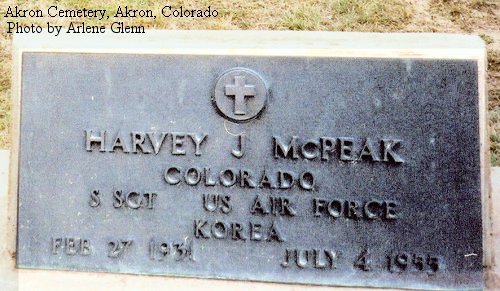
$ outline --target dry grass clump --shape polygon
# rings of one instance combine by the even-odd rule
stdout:
[[[500,166],[500,83],[500,54],[499,50],[494,52],[488,52],[488,63],[489,85],[489,104],[490,132],[490,145],[491,159],[492,165]]]
[[[430,11],[436,14],[442,15],[446,17],[465,31],[470,32],[474,31],[474,29],[478,24],[483,25],[486,23],[493,28],[499,29],[499,20],[494,11],[497,7],[493,1],[481,0],[430,0]]]
[[[412,7],[408,2],[401,0],[337,0],[335,1],[322,1],[311,5],[311,3],[301,3],[296,5],[292,5],[286,12],[281,22],[281,26],[286,29],[297,30],[326,30],[349,31],[395,31],[402,28],[410,22],[412,13]]]
[[[412,6],[406,2],[401,0],[378,1],[364,0],[358,0],[354,1],[346,0],[339,0],[334,7],[334,13],[333,18],[342,19],[336,26],[341,30],[366,30],[375,31],[400,30],[408,24],[412,16]]]
[[[11,41],[9,37],[8,38],[3,30],[0,34],[0,149],[4,148],[8,148],[10,143],[10,137],[9,133],[10,123],[11,87],[11,47],[10,45]]]
[[[496,166],[500,165],[500,107],[495,108],[497,109],[490,110],[489,114],[490,116],[490,125],[491,129],[490,136],[490,147],[491,161],[492,165]]]

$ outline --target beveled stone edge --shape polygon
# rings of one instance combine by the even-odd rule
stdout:
[[[452,59],[477,59],[482,56],[484,42],[478,35],[468,35],[436,33],[374,33],[352,32],[304,31],[263,31],[249,30],[245,31],[237,30],[232,31],[188,30],[149,30],[144,34],[114,34],[109,32],[102,34],[64,34],[56,37],[44,31],[40,34],[14,34],[14,46],[23,51],[50,52],[113,53],[171,54],[206,55],[241,55],[264,56],[300,56],[323,57],[392,58],[429,58]]]

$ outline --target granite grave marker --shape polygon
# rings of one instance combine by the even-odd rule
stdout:
[[[485,168],[484,101],[484,45],[478,37],[424,34],[344,34],[320,32],[152,32],[139,37],[102,36],[87,38],[65,37],[46,39],[41,36],[17,37],[14,46],[17,78],[13,175],[17,205],[17,267],[182,276],[327,285],[421,288],[480,288],[483,284],[483,263],[489,252],[484,239]]]

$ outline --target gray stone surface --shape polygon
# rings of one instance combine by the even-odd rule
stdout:
[[[335,285],[436,288],[440,287],[477,288],[482,286],[482,238],[477,87],[477,67],[473,61],[214,56],[172,56],[142,55],[26,53],[23,57],[17,263],[19,267],[175,275]],[[225,71],[239,67],[248,68],[260,75],[268,89],[266,107],[254,118],[243,123],[234,123],[215,109],[216,82]],[[189,186],[184,180],[175,185],[177,171],[172,169],[208,168],[215,183],[220,183],[219,172],[230,168],[241,177],[234,186],[205,186],[213,181],[204,177],[196,186]],[[286,158],[275,152],[273,137],[284,143],[289,142],[295,135],[299,146],[310,140],[320,144],[330,136],[334,151],[310,160],[305,157],[319,153],[309,144],[296,158]],[[279,170],[292,173],[296,179],[304,172],[304,188],[296,184],[290,189],[259,188],[264,170],[270,177],[272,187],[278,187]],[[137,209],[134,193],[128,206],[114,207],[116,191],[154,194],[152,210],[146,202]],[[281,197],[279,213],[263,215],[251,210],[257,196],[265,203],[272,197]],[[145,133],[144,153],[136,146],[138,153],[125,153],[116,146],[114,152],[109,151],[119,132],[126,151],[133,151],[131,132]],[[232,210],[224,214],[224,207],[211,212],[203,208],[204,195],[227,196]],[[314,201],[352,201],[337,218],[328,215],[327,206],[315,211]],[[309,260],[303,268],[292,262],[283,264],[287,250],[309,250]],[[204,227],[196,233],[197,222],[206,220],[209,225],[221,220],[228,228],[227,238],[218,239],[222,229]],[[104,153],[95,141],[87,151],[86,129],[94,139],[105,129],[107,135]],[[169,132],[157,155],[146,132],[154,132],[153,140],[159,141],[161,132]],[[262,241],[252,240],[251,225],[261,224]],[[206,135],[197,153],[193,138],[178,133],[188,133],[195,137]],[[257,187],[240,182],[245,170]],[[244,135],[244,154],[240,156],[238,134]],[[371,144],[372,156],[363,147],[367,138]],[[307,173],[314,175],[314,188],[308,191],[311,180]],[[175,147],[174,136],[185,145]],[[352,160],[346,146],[353,144]],[[375,201],[367,211],[362,208],[370,201]],[[91,196],[98,191],[99,203]],[[198,180],[188,175],[187,182]]]

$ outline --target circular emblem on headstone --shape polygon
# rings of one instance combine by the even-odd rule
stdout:
[[[236,122],[241,122],[249,120],[258,116],[263,110],[267,102],[267,87],[263,79],[255,72],[249,69],[243,68],[235,68],[224,72],[217,80],[213,100],[216,107],[223,117]]]

